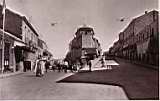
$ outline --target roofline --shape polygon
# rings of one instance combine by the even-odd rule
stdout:
[[[21,15],[16,12],[15,12],[10,9],[6,7],[6,11],[8,11],[20,17],[23,17]],[[3,9],[2,3],[1,5],[0,3],[0,7]]]
[[[28,22],[27,18],[24,16],[22,16],[22,20],[23,18],[24,22],[26,22],[26,23],[37,36],[39,36],[35,29],[33,28],[32,24]]]
[[[37,36],[40,36],[38,34],[31,24],[32,23],[29,23],[26,17],[19,14],[7,8],[6,7],[6,11],[8,11],[14,14],[24,20],[26,23]],[[2,5],[0,3],[0,7],[2,7]],[[2,9],[3,9],[4,8],[2,8]]]
[[[126,31],[127,28],[131,25],[132,25],[133,22],[133,25],[136,21],[138,19],[146,15],[146,14],[143,14],[139,16],[132,19],[128,25],[123,31],[123,32]],[[155,12],[160,13],[158,11],[154,10],[151,11],[147,13],[148,14],[149,14],[153,12]]]
[[[94,31],[95,30],[91,27],[81,27],[77,28],[77,30],[75,34],[76,36],[78,32],[84,29],[87,29],[93,31],[93,36],[95,34]]]
[[[148,13],[148,10],[146,14],[145,13],[141,15],[134,18],[135,20],[140,18],[144,16],[147,14],[154,13],[152,12],[160,13],[156,10],[154,10],[150,11]]]
[[[43,40],[40,38],[37,39],[39,40],[45,44],[47,45],[47,43]]]

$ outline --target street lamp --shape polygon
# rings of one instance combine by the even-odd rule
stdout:
[[[3,16],[3,26],[2,39],[2,74],[4,71],[4,52],[5,44],[4,40],[5,28],[4,30],[5,26],[5,11],[6,7],[5,0],[3,0],[3,8],[2,12]]]

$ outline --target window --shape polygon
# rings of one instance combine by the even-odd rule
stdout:
[[[140,41],[142,41],[142,34],[140,34]]]
[[[146,38],[148,38],[150,32],[149,27],[150,26],[147,26],[146,33]]]
[[[151,37],[153,37],[154,33],[154,28],[152,28],[151,33]]]
[[[91,33],[92,34],[94,34],[92,30]]]
[[[89,33],[86,31],[85,34],[86,35]]]
[[[83,34],[85,32],[81,31],[80,30],[80,34]]]
[[[157,20],[156,19],[156,14],[155,13],[157,12],[153,12],[153,21]]]

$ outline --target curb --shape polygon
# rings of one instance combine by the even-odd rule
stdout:
[[[14,72],[14,73],[2,74],[0,74],[0,79],[6,78],[11,76],[21,74],[25,72]]]
[[[159,70],[158,66],[147,65],[136,62],[133,62],[133,64],[142,66],[147,67],[152,69]]]

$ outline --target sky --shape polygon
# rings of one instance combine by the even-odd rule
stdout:
[[[6,0],[7,9],[8,8],[12,10],[12,11],[16,12],[21,15],[25,15],[34,27],[36,31],[37,31],[41,39],[42,39],[47,43],[49,50],[53,55],[54,58],[64,58],[67,52],[69,47],[69,43],[74,37],[75,33],[77,29],[78,28],[84,24],[85,24],[94,28],[95,36],[99,41],[101,44],[102,50],[105,51],[109,49],[118,38],[118,34],[125,29],[131,20],[136,17],[142,15],[145,11],[158,10],[158,0]],[[122,18],[125,18],[124,22],[118,21]],[[58,23],[53,26],[51,24],[53,23]],[[2,0],[0,0],[0,1],[2,5]]]

